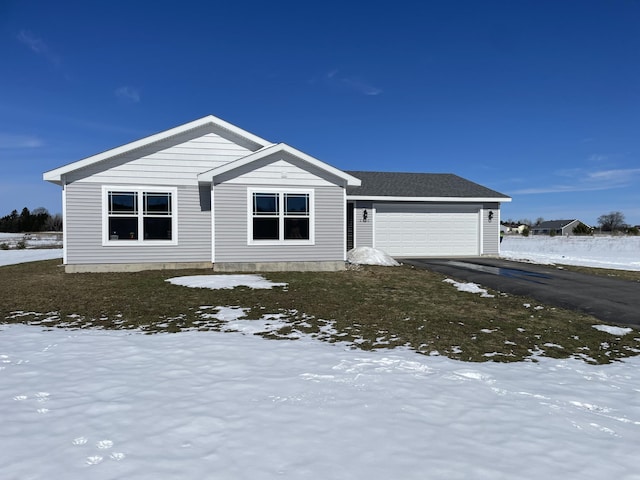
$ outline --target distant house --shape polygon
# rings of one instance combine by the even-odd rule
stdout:
[[[575,218],[571,220],[555,220],[545,221],[531,228],[531,233],[534,235],[559,235],[564,236],[573,235],[573,229],[584,223]]]
[[[378,248],[393,256],[478,256],[499,254],[500,205],[512,198],[452,174],[343,171],[283,143],[273,143],[215,117],[208,116],[44,173],[44,179],[63,187],[64,235],[64,262],[67,272],[118,271],[196,267],[227,271],[250,270],[331,270],[344,269],[347,250],[361,245]]]

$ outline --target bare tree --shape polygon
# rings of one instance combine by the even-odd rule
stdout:
[[[42,207],[38,207],[31,211],[31,215],[44,215],[48,216],[49,214],[48,210],[46,208]]]
[[[597,222],[601,227],[603,231],[609,231],[613,232],[623,226],[625,222],[624,214],[618,211],[608,213],[604,214],[597,218]]]
[[[62,215],[59,213],[49,217],[45,225],[46,230],[51,231],[62,231],[63,226]]]

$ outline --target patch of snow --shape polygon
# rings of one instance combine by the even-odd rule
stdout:
[[[363,247],[357,247],[347,252],[347,259],[349,263],[356,264],[370,265],[391,266],[396,266],[400,265],[398,262],[384,252],[380,250],[369,247],[361,246]]]
[[[482,288],[477,284],[471,282],[465,283],[458,282],[451,279],[445,279],[444,282],[452,284],[457,290],[464,292],[479,294],[483,297],[488,298],[494,298],[495,296],[487,292],[487,290]]]
[[[232,275],[220,274],[214,275],[202,275],[175,277],[165,280],[171,283],[177,285],[193,288],[224,289],[232,289],[239,286],[244,286],[255,289],[270,289],[274,287],[286,287],[288,283],[278,283],[269,281],[262,276],[253,274],[236,274]]]
[[[593,325],[594,329],[608,333],[617,336],[622,336],[633,332],[632,328],[623,327],[619,327],[606,325]]]

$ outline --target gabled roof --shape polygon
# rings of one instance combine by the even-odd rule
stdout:
[[[62,184],[62,179],[63,175],[108,159],[115,157],[169,138],[178,135],[203,127],[210,126],[225,130],[255,145],[255,150],[273,143],[253,134],[212,115],[204,117],[135,141],[77,161],[47,172],[43,173],[43,179],[57,184]]]
[[[571,219],[569,220],[553,220],[541,222],[541,223],[532,227],[534,229],[561,229],[565,227],[573,222],[580,221],[576,219]]]
[[[388,200],[435,200],[446,199],[450,201],[486,201],[509,202],[512,198],[498,192],[453,174],[408,173],[398,172],[347,171],[347,173],[362,180],[362,185],[358,187],[351,187],[347,189],[347,196],[352,199]]]
[[[334,176],[344,180],[345,184],[349,186],[359,186],[362,182],[353,176],[315,158],[284,143],[277,143],[279,144],[270,145],[248,155],[198,175],[198,181],[202,183],[207,183],[212,182],[214,178],[245,166],[274,154],[281,153],[286,153],[298,158],[311,165]]]

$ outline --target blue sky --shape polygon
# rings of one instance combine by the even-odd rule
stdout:
[[[15,209],[45,207],[52,213],[61,212],[61,188],[42,181],[42,172],[210,114],[215,115],[270,141],[287,143],[340,169],[454,173],[514,197],[512,202],[503,206],[502,219],[577,218],[594,225],[599,215],[620,210],[629,224],[640,224],[640,4],[639,0],[434,1],[241,1],[60,1],[0,0],[0,217]]]

